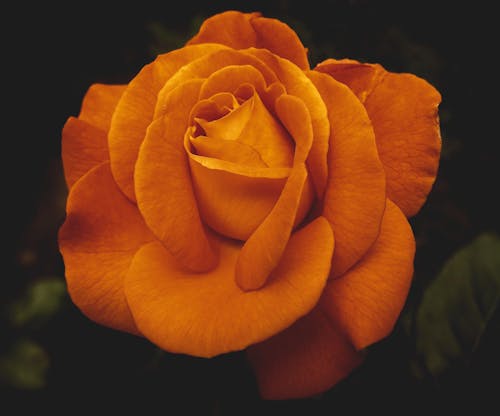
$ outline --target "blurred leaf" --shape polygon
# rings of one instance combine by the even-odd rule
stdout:
[[[24,389],[39,389],[45,386],[46,374],[49,367],[49,359],[47,353],[37,344],[27,339],[23,339],[14,343],[6,355],[0,357],[0,382],[15,388]]]
[[[156,22],[149,23],[148,29],[152,38],[151,52],[154,57],[161,54],[177,49],[181,47],[185,44],[188,39],[184,36],[176,32],[169,29],[160,23]]]
[[[19,299],[13,302],[8,309],[8,314],[11,322],[14,326],[19,327],[29,324],[38,325],[45,322],[58,311],[65,299],[66,293],[66,287],[64,282],[61,278],[49,277],[34,282],[28,287],[26,293]]]
[[[456,253],[445,265],[441,272],[426,290],[416,314],[416,343],[417,353],[427,371],[434,376],[441,375],[458,361],[463,363],[467,362],[478,345],[483,334],[500,301],[500,238],[491,234],[483,234],[469,245]]]

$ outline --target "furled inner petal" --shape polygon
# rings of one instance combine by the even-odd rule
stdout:
[[[195,116],[195,121],[202,129],[205,137],[230,141],[235,140],[255,150],[260,156],[263,162],[269,167],[291,166],[293,158],[293,142],[284,128],[268,111],[257,93],[254,93],[250,98],[223,117],[210,121]]]

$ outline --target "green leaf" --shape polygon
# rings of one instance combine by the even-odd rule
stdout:
[[[415,327],[417,353],[425,369],[434,376],[439,376],[458,362],[465,363],[470,359],[480,340],[490,319],[499,305],[500,297],[500,238],[491,234],[483,234],[466,247],[457,252],[445,265],[440,273],[427,289],[417,310]]]
[[[5,356],[0,356],[0,382],[15,388],[22,389],[39,389],[45,386],[46,378],[46,373],[49,367],[49,359],[47,354],[42,347],[32,341],[26,339],[22,339],[15,342]]]
[[[44,323],[58,311],[66,297],[66,287],[63,279],[54,277],[48,277],[33,282],[27,289],[26,293],[19,299],[13,302],[7,310],[10,321],[16,327],[21,327],[29,324],[38,325]]]

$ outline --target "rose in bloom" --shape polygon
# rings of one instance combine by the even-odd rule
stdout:
[[[278,20],[232,11],[210,17],[185,47],[160,56],[144,67],[128,85],[92,85],[86,94],[78,118],[70,117],[63,129],[62,152],[65,175],[69,189],[66,218],[59,235],[69,293],[83,313],[100,324],[145,337],[164,350],[204,357],[245,349],[264,398],[308,397],[329,388],[363,362],[364,348],[390,334],[405,301],[412,277],[415,242],[407,218],[419,212],[435,179],[441,149],[438,116],[439,93],[425,81],[413,75],[389,73],[380,65],[329,59],[310,70],[307,52],[294,31]]]

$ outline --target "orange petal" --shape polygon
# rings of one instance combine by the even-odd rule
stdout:
[[[235,276],[238,286],[243,290],[253,290],[261,288],[266,282],[272,271],[279,263],[285,250],[295,223],[307,178],[307,171],[303,163],[294,167],[276,204],[266,218],[244,244],[236,264]]]
[[[234,269],[240,246],[230,240],[220,239],[220,262],[217,268],[201,277],[189,273],[179,267],[160,243],[153,243],[144,247],[136,254],[126,279],[125,288],[127,299],[136,323],[143,334],[158,346],[168,351],[204,357],[210,357],[223,353],[243,349],[252,344],[263,340],[281,331],[311,310],[318,301],[327,279],[333,247],[333,236],[328,222],[320,218],[296,233],[291,239],[281,263],[275,270],[269,283],[259,291],[243,292],[235,283]]]
[[[280,120],[293,138],[295,142],[295,146],[294,163],[304,163],[306,160],[311,149],[313,141],[313,132],[310,113],[302,100],[292,95],[282,94],[276,101],[275,105],[277,114]]]
[[[345,377],[363,361],[363,355],[355,350],[345,337],[331,323],[319,308],[315,308],[310,313],[282,332],[263,342],[250,347],[247,351],[247,355],[255,371],[261,395],[264,399],[279,400],[309,397],[326,391]]]
[[[259,153],[252,147],[242,142],[234,140],[225,140],[212,137],[202,136],[198,136],[195,138],[190,138],[190,142],[198,155],[210,158],[216,158],[238,164],[242,164],[246,166],[259,167],[267,167],[267,165],[262,159]]]
[[[68,198],[66,219],[59,232],[59,246],[64,259],[66,280],[71,298],[87,317],[101,324],[132,333],[138,333],[123,292],[123,280],[134,254],[144,244],[154,239],[145,224],[136,206],[129,202],[120,191],[113,180],[108,161],[95,167],[79,180],[71,190]]]
[[[153,122],[147,132],[146,138],[141,147],[135,170],[135,181],[138,206],[148,225],[157,237],[182,265],[193,271],[205,271],[214,267],[217,261],[217,257],[211,246],[201,221],[192,187],[188,161],[184,149],[184,133],[187,128],[190,110],[197,100],[202,80],[195,80],[184,84],[172,91],[169,97],[168,111],[164,117]]]
[[[368,253],[356,266],[339,279],[331,280],[325,289],[321,302],[321,307],[333,321],[337,325],[349,336],[354,346],[358,349],[362,349],[383,338],[390,333],[404,305],[411,282],[415,247],[414,237],[411,228],[402,212],[395,204],[388,200],[381,228],[380,236]]]
[[[197,78],[206,79],[215,72],[228,66],[233,66],[250,65],[257,69],[262,75],[267,85],[271,85],[277,81],[276,75],[266,64],[256,57],[249,54],[219,46],[220,50],[205,55],[193,61],[186,65],[166,82],[159,93],[155,113],[155,119],[165,113],[164,106],[164,102],[170,91],[186,81]]]
[[[287,132],[275,118],[268,111],[257,93],[254,91],[253,95],[240,106],[225,116],[216,120],[210,121],[205,121],[201,119],[196,120],[206,133],[207,136],[228,140],[236,140],[250,146],[257,151],[263,161],[267,166],[274,167],[288,167],[292,165],[293,155],[293,144]]]
[[[228,11],[213,16],[204,21],[198,33],[187,44],[194,44],[210,42],[225,44],[235,49],[242,49],[253,47],[267,49],[276,54],[293,62],[302,69],[310,69],[307,57],[307,52],[297,35],[288,25],[276,19],[260,17],[260,13],[243,13],[235,11]]]
[[[328,114],[331,128],[329,160],[329,180],[324,199],[323,214],[331,223],[336,237],[336,248],[332,264],[332,275],[335,277],[343,274],[361,258],[377,238],[385,206],[385,177],[382,165],[378,157],[374,133],[369,119],[361,103],[347,87],[326,75],[310,71],[308,75],[316,86],[329,110]]]
[[[319,93],[316,89],[314,85],[304,73],[289,61],[276,56],[265,50],[249,49],[246,53],[256,56],[274,71],[279,80],[285,87],[288,94],[300,98],[306,106],[310,114],[313,131],[313,141],[307,162],[308,169],[310,173],[318,196],[322,197],[325,191],[328,175],[327,157],[330,131],[328,116],[326,107]]]
[[[145,137],[147,128],[152,121],[157,100],[158,93],[167,80],[183,66],[192,61],[204,55],[224,48],[219,45],[204,44],[182,48],[163,55],[158,56],[156,60],[142,69],[139,73],[128,85],[119,102],[113,115],[111,126],[109,132],[109,143],[111,167],[113,174],[118,185],[128,198],[135,202],[135,195],[133,177],[135,165],[140,146]]]
[[[216,231],[225,236],[245,241],[257,228],[267,216],[276,203],[290,172],[290,168],[270,168],[239,164],[228,162],[231,157],[224,160],[201,157],[192,153],[188,150],[192,179],[200,212],[204,222]]]
[[[108,160],[109,156],[106,133],[90,124],[85,121],[73,117],[69,117],[63,129],[61,149],[64,173],[68,189],[72,187],[76,181],[92,168],[103,162]]]
[[[83,100],[82,107],[78,118],[88,123],[93,126],[102,130],[107,133],[110,127],[111,119],[117,104],[127,86],[125,85],[115,85],[93,84],[88,90]]]
[[[218,93],[225,92],[234,93],[243,84],[249,84],[255,87],[256,91],[260,93],[264,92],[266,86],[266,82],[261,72],[257,70],[254,66],[246,64],[248,65],[230,65],[222,68],[216,71],[207,78],[200,92],[200,99],[206,99]]]
[[[388,197],[396,203],[407,216],[413,216],[418,212],[424,203],[436,177],[441,149],[441,143],[438,114],[438,106],[441,100],[440,94],[426,81],[410,74],[398,74],[389,72],[379,65],[361,64],[355,61],[351,62],[328,60],[318,66],[318,70],[328,73],[353,89],[363,101],[374,127],[379,155],[386,172]]]

